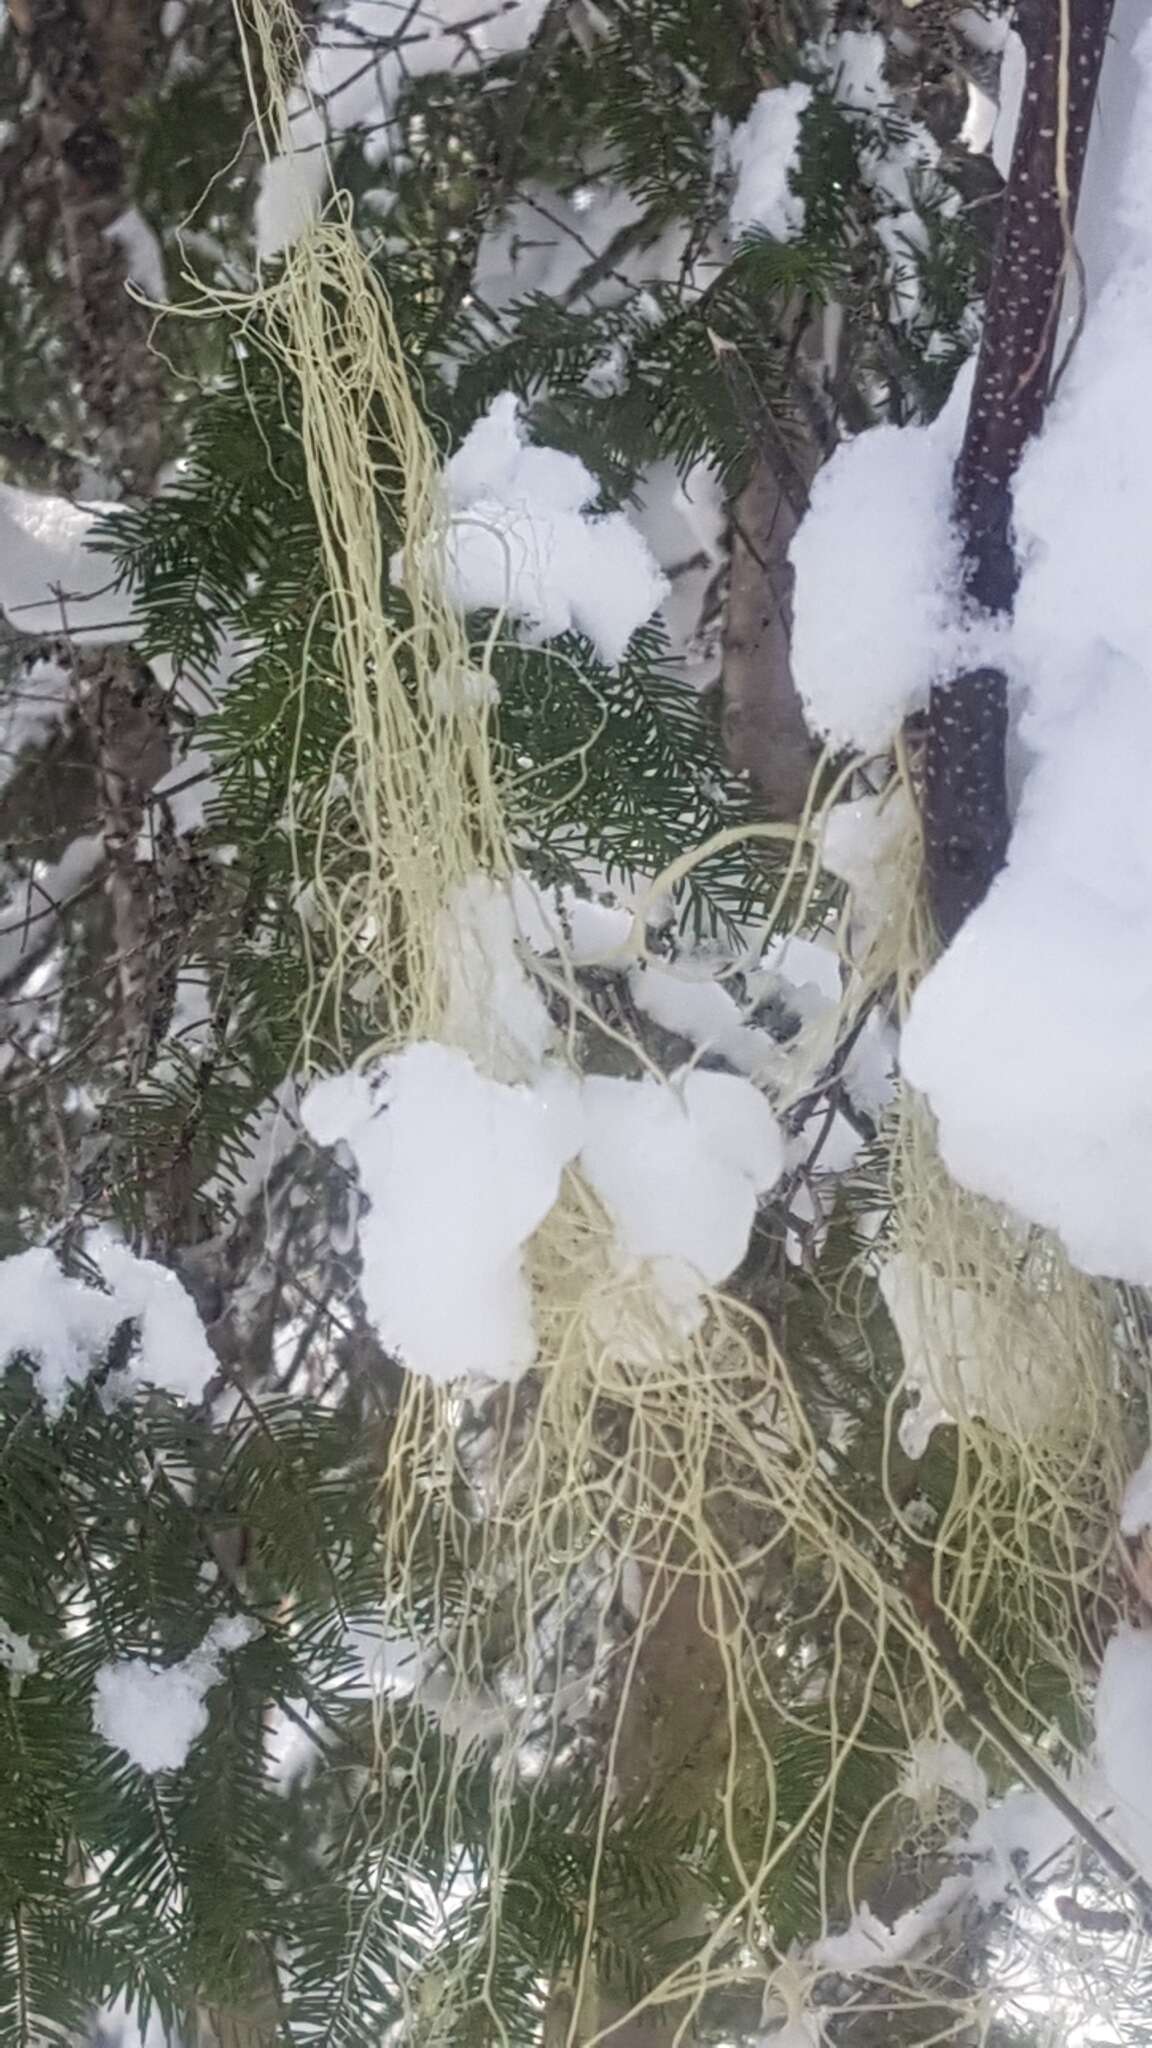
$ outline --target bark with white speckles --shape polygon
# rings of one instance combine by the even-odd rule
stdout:
[[[1041,425],[1049,391],[1061,299],[1070,271],[1057,179],[1058,110],[1063,57],[1067,59],[1068,126],[1065,175],[1069,215],[1073,221],[1113,0],[1068,0],[1069,48],[1061,48],[1061,0],[1024,0],[1015,19],[1027,52],[1028,76],[1002,214],[971,405],[954,479],[954,510],[965,553],[967,593],[975,604],[991,614],[1008,614],[1014,601],[1017,573],[1011,533],[1012,484],[1024,447]],[[1006,786],[1007,684],[1002,672],[984,668],[932,689],[927,727],[924,790],[925,863],[929,901],[940,937],[947,943],[984,896],[1005,860],[1010,830]]]

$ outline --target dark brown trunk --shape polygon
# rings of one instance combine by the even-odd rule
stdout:
[[[1041,425],[1049,391],[1062,294],[1078,267],[1069,239],[1083,172],[1089,130],[1111,11],[1111,0],[1023,0],[1015,19],[1027,53],[1027,82],[1003,207],[973,394],[954,481],[954,513],[964,549],[966,592],[973,603],[992,615],[1007,615],[1014,601],[1017,572],[1011,533],[1012,485],[1025,446]],[[924,789],[925,864],[930,905],[940,938],[947,943],[986,893],[1004,861],[1009,835],[1005,763],[1008,688],[1003,673],[985,667],[933,688],[928,712]],[[1066,134],[1062,134],[1061,95],[1066,92]]]

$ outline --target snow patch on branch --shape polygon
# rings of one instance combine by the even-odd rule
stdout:
[[[106,238],[118,246],[123,256],[128,280],[153,304],[162,305],[168,303],[167,283],[162,248],[159,237],[134,205],[118,216],[104,231]]]
[[[303,1123],[319,1145],[347,1145],[369,1207],[358,1223],[363,1304],[383,1343],[414,1373],[445,1383],[470,1375],[495,1381],[516,1379],[534,1364],[537,1352],[533,1304],[522,1251],[558,1198],[563,1168],[575,1159],[615,1225],[617,1274],[643,1265],[675,1327],[689,1334],[703,1316],[703,1289],[727,1279],[745,1254],[758,1202],[784,1169],[784,1145],[777,1121],[760,1091],[741,1076],[685,1069],[668,1080],[576,1076],[558,1065],[543,1064],[530,1085],[491,1079],[460,1049],[430,1041],[408,1047],[374,1075],[342,1074],[316,1083],[303,1103]]]
[[[812,86],[795,83],[760,92],[746,120],[729,134],[720,136],[720,154],[736,177],[729,209],[730,224],[735,235],[757,228],[784,242],[804,232],[805,207],[802,195],[794,189],[793,175],[799,158],[803,118],[813,99]]]
[[[92,552],[87,545],[98,518],[113,509],[107,505],[87,508],[57,496],[0,484],[0,607],[17,632],[34,635],[54,635],[64,631],[84,644],[128,640],[137,622],[132,611],[129,592],[114,587],[115,567],[109,556]]]
[[[32,1675],[39,1669],[40,1657],[28,1638],[16,1632],[4,1621],[0,1619],[0,1666],[8,1671],[10,1688],[13,1693],[18,1692],[25,1677]]]
[[[653,615],[670,588],[641,534],[623,512],[593,513],[601,487],[582,461],[572,455],[530,443],[516,396],[507,392],[496,399],[447,465],[444,479],[452,514],[443,552],[450,597],[463,610],[490,610],[511,615],[529,641],[546,641],[574,630],[585,634],[607,666],[618,666],[635,631]]]
[[[86,1248],[106,1285],[106,1293],[63,1272],[51,1251],[39,1247],[0,1261],[0,1366],[19,1356],[29,1359],[36,1369],[38,1389],[50,1420],[59,1415],[72,1387],[82,1383],[105,1355],[116,1331],[128,1320],[137,1324],[135,1353],[127,1372],[128,1385],[152,1384],[190,1402],[199,1399],[218,1367],[191,1298],[173,1273],[98,1232]]]
[[[180,1769],[208,1723],[207,1693],[223,1679],[222,1659],[259,1635],[258,1625],[243,1617],[233,1617],[214,1624],[196,1650],[178,1664],[157,1669],[144,1658],[120,1659],[97,1671],[92,1714],[93,1728],[110,1746],[122,1750],[147,1775]]]
[[[946,1919],[971,1893],[971,1881],[960,1875],[946,1879],[925,1901],[899,1915],[889,1927],[866,1902],[859,1907],[844,1932],[826,1937],[815,1949],[815,1959],[822,1968],[849,1975],[892,1968],[908,1960],[925,1941],[936,1935]]]

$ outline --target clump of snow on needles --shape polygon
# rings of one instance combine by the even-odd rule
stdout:
[[[223,1678],[222,1659],[258,1635],[258,1625],[242,1616],[215,1623],[196,1650],[179,1663],[157,1668],[143,1658],[120,1659],[102,1667],[96,1675],[92,1717],[94,1729],[111,1746],[122,1750],[147,1775],[181,1769],[194,1742],[202,1735],[208,1723],[207,1693]]]
[[[787,86],[766,89],[759,94],[746,120],[728,135],[724,152],[736,179],[728,213],[734,234],[758,227],[782,242],[803,232],[805,214],[803,197],[793,189],[792,175],[799,153],[803,117],[813,98],[811,86],[795,82]]]
[[[347,1143],[370,1208],[360,1222],[363,1303],[382,1340],[412,1371],[443,1382],[469,1373],[499,1380],[516,1377],[532,1364],[536,1350],[530,1290],[521,1259],[522,1247],[556,1200],[562,1168],[578,1148],[580,1133],[575,1082],[559,1070],[529,1087],[490,1080],[460,1051],[431,1041],[407,1047],[374,1082],[362,1075],[339,1075],[315,1084],[302,1105],[303,1123],[319,1144]]]
[[[19,1691],[25,1677],[32,1675],[39,1669],[40,1656],[31,1643],[30,1639],[12,1629],[7,1623],[0,1619],[0,1666],[8,1672],[10,1690],[14,1693]]]
[[[592,513],[600,484],[577,457],[529,442],[516,396],[508,392],[496,398],[448,463],[444,479],[452,514],[443,548],[449,593],[460,609],[503,612],[518,622],[526,638],[540,642],[575,630],[584,633],[607,666],[618,666],[635,631],[651,617],[668,593],[668,583],[641,534],[624,512]]]
[[[735,998],[710,974],[693,973],[690,967],[673,967],[650,960],[629,973],[629,990],[637,1007],[663,1029],[689,1040],[701,1051],[719,1055],[740,1072],[761,1080],[776,1076],[781,1070],[780,1048],[771,1034],[746,1020]]]
[[[135,1354],[128,1371],[129,1383],[148,1383],[191,1401],[199,1400],[218,1367],[194,1303],[175,1275],[153,1261],[140,1257],[102,1233],[95,1233],[86,1248],[108,1290],[103,1291],[63,1272],[51,1250],[36,1248],[0,1261],[0,1366],[21,1355],[36,1367],[38,1387],[49,1418],[59,1415],[71,1387],[83,1381],[103,1356],[116,1330],[129,1319],[137,1325]]]
[[[1152,1065],[1147,1048],[1152,999],[1152,808],[1148,805],[1146,763],[1152,756],[1152,613],[1147,594],[1147,535],[1152,524],[1152,416],[1146,404],[1147,336],[1152,326],[1152,28],[1145,28],[1134,50],[1140,79],[1117,206],[1116,261],[1092,306],[1049,422],[1022,462],[1014,515],[1023,567],[1010,652],[1023,694],[1021,737],[1030,757],[1006,868],[916,995],[902,1043],[903,1070],[936,1111],[944,1161],[961,1183],[1056,1231],[1081,1269],[1145,1284],[1152,1280]]]
[[[784,1167],[784,1146],[779,1127],[764,1097],[743,1077],[703,1070],[683,1070],[667,1084],[654,1078],[588,1077],[583,1086],[584,1133],[579,1165],[614,1220],[621,1252],[632,1259],[653,1262],[654,1275],[666,1302],[682,1326],[690,1330],[701,1318],[701,1283],[716,1284],[729,1277],[746,1250],[759,1199],[778,1179]]]

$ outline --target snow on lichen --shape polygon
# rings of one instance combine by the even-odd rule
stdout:
[[[1017,1440],[1027,1440],[1059,1417],[1069,1391],[1051,1371],[1043,1349],[1015,1346],[1010,1375],[1001,1356],[990,1356],[979,1294],[960,1286],[954,1286],[902,1251],[886,1261],[879,1273],[879,1287],[902,1348],[903,1368],[900,1391],[908,1400],[897,1431],[901,1447],[909,1458],[922,1458],[936,1427],[982,1421]]]
[[[537,1355],[534,1307],[524,1248],[557,1202],[564,1167],[573,1161],[608,1213],[619,1270],[643,1266],[674,1326],[688,1334],[701,1322],[703,1289],[727,1279],[745,1254],[759,1198],[776,1182],[784,1164],[784,1142],[767,1100],[749,1081],[732,1074],[687,1070],[669,1078],[578,1077],[558,1064],[544,1062],[529,1083],[493,1080],[456,1047],[430,1042],[409,1046],[374,1075],[341,1074],[316,1083],[303,1102],[303,1121],[317,1144],[347,1146],[368,1208],[358,1224],[363,1304],[383,1343],[414,1373],[443,1383],[467,1376],[497,1381],[518,1378]],[[614,1266],[610,1239],[605,1272]]]
[[[921,1736],[912,1742],[901,1778],[901,1790],[904,1796],[930,1812],[944,1792],[980,1812],[987,1806],[988,1782],[986,1773],[975,1757],[952,1737]]]
[[[518,930],[514,897],[491,877],[476,875],[457,889],[441,918],[441,952],[447,992],[443,1034],[449,1042],[468,1046],[499,1079],[527,1078],[538,1066],[556,1033],[544,1002],[528,976],[517,952]]]
[[[691,1069],[664,1081],[594,1076],[583,1087],[584,1131],[580,1154],[581,1169],[611,1215],[624,1256],[651,1263],[666,1304],[685,1329],[694,1328],[701,1317],[701,1284],[718,1284],[729,1277],[745,1254],[759,1198],[773,1186],[784,1167],[784,1149],[780,1130],[764,1097],[745,1078]]]
[[[302,1105],[303,1123],[319,1144],[347,1143],[369,1208],[359,1227],[364,1305],[383,1342],[414,1372],[444,1382],[469,1373],[497,1380],[516,1378],[534,1362],[536,1346],[531,1298],[521,1248],[556,1200],[562,1168],[578,1147],[580,1133],[574,1082],[558,1071],[530,1088],[491,1080],[457,1049],[427,1041],[407,1048],[371,1083],[362,1075],[340,1075],[315,1084]]]

